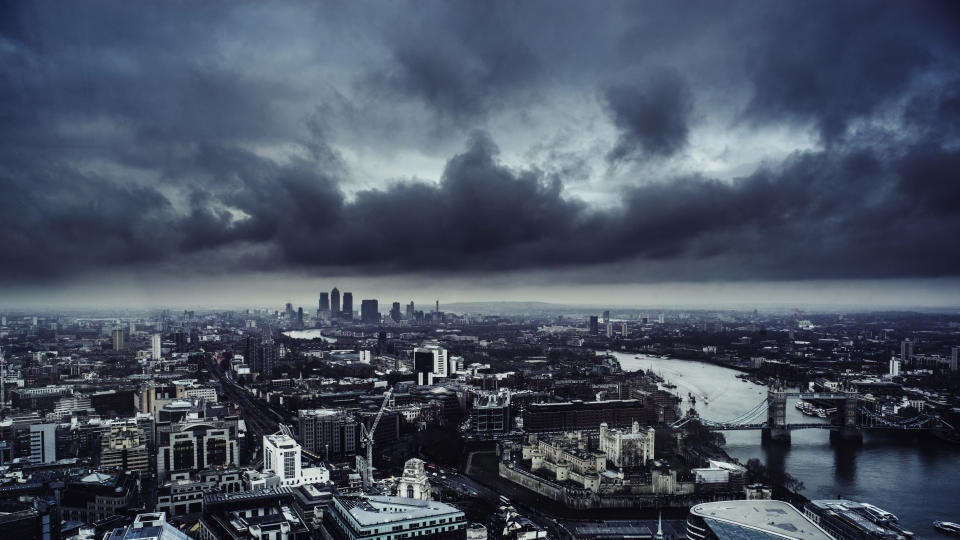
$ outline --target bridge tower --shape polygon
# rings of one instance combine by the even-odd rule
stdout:
[[[841,440],[858,442],[862,441],[862,430],[859,421],[859,396],[856,392],[846,391],[846,397],[842,404],[841,427],[839,431],[830,433],[836,435]]]
[[[778,380],[768,391],[768,411],[766,427],[762,429],[762,440],[767,441],[773,441],[789,443],[791,438],[790,433],[787,427],[786,417],[787,405],[787,391]]]

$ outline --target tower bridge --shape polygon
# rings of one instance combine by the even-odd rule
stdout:
[[[801,429],[826,429],[836,433],[842,440],[862,441],[862,430],[875,429],[917,431],[947,431],[957,429],[936,415],[922,414],[906,419],[895,419],[887,418],[871,410],[860,394],[846,391],[830,392],[791,392],[778,385],[770,388],[766,397],[747,411],[735,418],[723,422],[701,418],[695,415],[684,417],[674,423],[672,427],[680,427],[697,418],[708,429],[719,431],[761,430],[763,440],[790,442],[790,431]],[[797,398],[807,400],[838,401],[838,411],[834,417],[838,422],[787,423],[787,398]]]

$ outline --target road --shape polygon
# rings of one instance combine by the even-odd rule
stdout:
[[[441,468],[435,473],[431,472],[429,476],[430,482],[435,485],[451,489],[465,498],[471,498],[475,497],[498,502],[501,495],[509,496],[511,493],[503,493],[496,491],[461,474],[456,474],[451,471]],[[548,531],[552,538],[566,538],[570,536],[557,521],[535,508],[519,503],[515,497],[511,503],[519,512],[541,527]]]
[[[279,422],[291,420],[285,417],[271,407],[264,401],[254,397],[231,378],[217,363],[212,357],[208,356],[206,360],[209,373],[220,382],[222,397],[237,404],[241,410],[242,418],[245,422],[247,427],[248,446],[252,453],[250,461],[256,461],[255,457],[260,451],[259,443],[263,435],[275,433],[279,430]]]

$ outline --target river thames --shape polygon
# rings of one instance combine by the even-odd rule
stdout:
[[[789,448],[761,446],[760,431],[725,431],[727,453],[745,463],[750,458],[758,458],[770,467],[780,467],[804,483],[803,495],[811,499],[846,498],[871,503],[897,515],[903,527],[927,538],[950,537],[932,527],[933,520],[960,521],[960,445],[951,445],[919,433],[907,432],[889,433],[865,432],[862,445],[831,443],[828,430],[808,429],[793,431]],[[678,387],[673,391],[683,398],[682,412],[691,407],[688,394],[695,396],[697,412],[704,418],[719,421],[732,419],[749,410],[766,398],[767,388],[736,378],[737,371],[717,365],[696,361],[665,359],[613,352],[625,371],[651,370]],[[811,417],[802,415],[790,401],[787,422],[812,422]]]

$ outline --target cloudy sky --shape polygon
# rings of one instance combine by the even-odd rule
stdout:
[[[290,299],[308,302],[333,284],[385,302],[400,299],[604,301],[621,304],[762,301],[956,305],[960,294],[960,6],[955,2],[732,2],[393,1],[385,2],[5,2],[0,13],[0,295],[12,302],[278,303]]]

